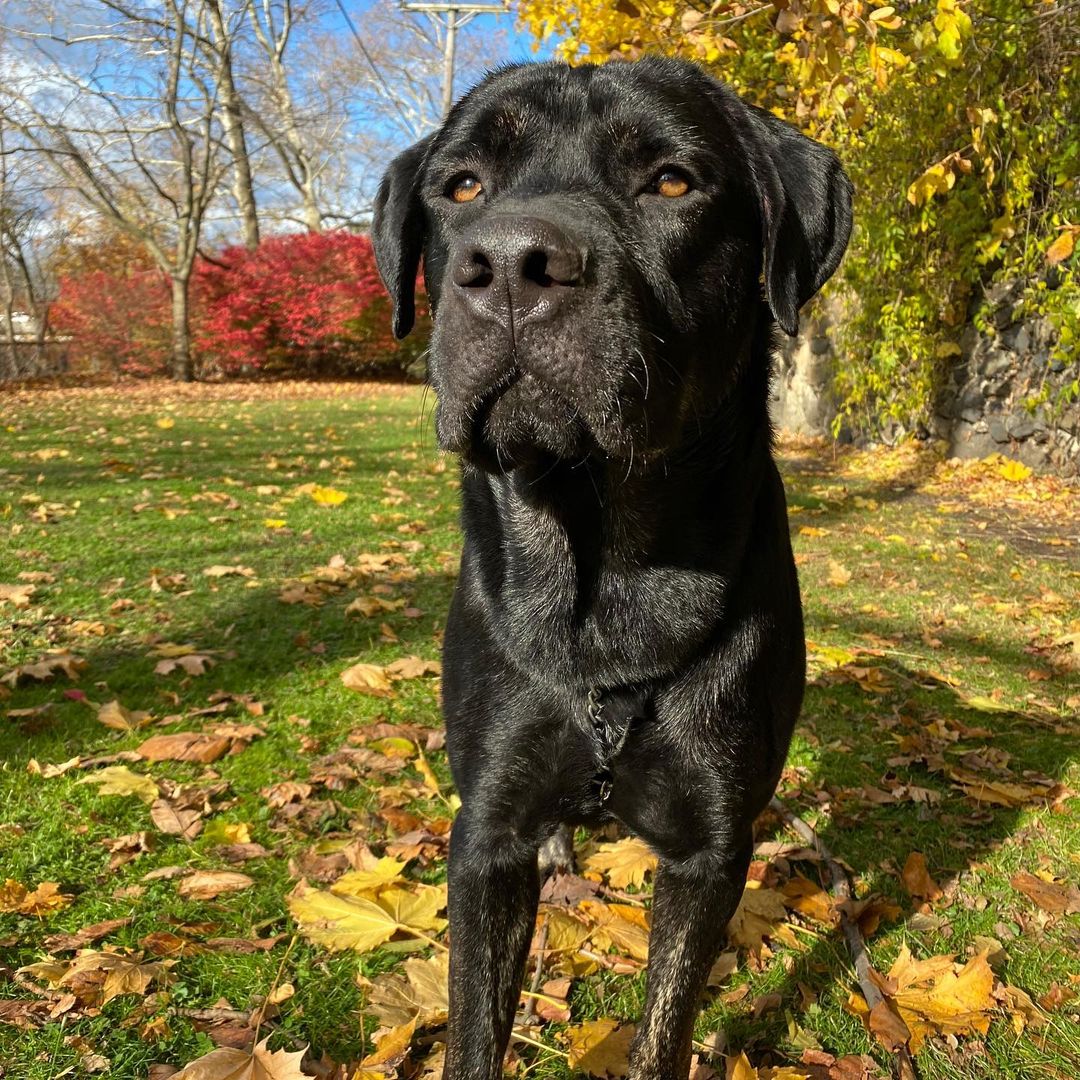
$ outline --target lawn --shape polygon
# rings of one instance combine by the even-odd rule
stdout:
[[[458,554],[456,464],[434,450],[429,401],[418,388],[348,385],[148,386],[0,394],[0,650],[0,1048],[0,1076],[30,1080],[107,1071],[118,1078],[160,1077],[220,1047],[306,1051],[304,1073],[324,1078],[438,1076],[446,834],[456,805],[439,733],[437,657]],[[951,464],[916,446],[862,453],[785,440],[779,448],[806,608],[810,686],[780,797],[847,869],[892,1018],[902,1018],[925,1079],[1075,1077],[1080,1069],[1080,722],[1080,489],[1000,461]],[[772,813],[761,820],[749,891],[698,1021],[699,1076],[853,1078],[888,1074],[889,1034],[866,1025],[824,862]],[[543,968],[510,1067],[537,1078],[620,1072],[620,1050],[642,1001],[650,860],[611,829],[605,837],[578,836],[580,879],[542,909]],[[295,1076],[295,1064],[275,1057],[270,1076]]]

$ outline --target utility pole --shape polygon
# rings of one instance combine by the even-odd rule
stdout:
[[[453,103],[454,92],[453,88],[457,30],[478,15],[485,14],[501,15],[510,12],[510,0],[490,0],[486,3],[481,0],[456,0],[452,2],[434,2],[430,0],[401,0],[402,10],[424,13],[433,20],[443,24],[445,28],[442,92],[442,117],[447,116]]]

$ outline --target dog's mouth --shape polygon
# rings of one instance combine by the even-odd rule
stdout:
[[[533,373],[515,366],[486,391],[468,411],[467,437],[460,450],[467,458],[484,467],[501,471],[552,457],[580,456],[591,442],[588,428],[577,407],[556,389]]]

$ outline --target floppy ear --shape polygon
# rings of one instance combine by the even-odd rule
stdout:
[[[424,157],[433,136],[428,135],[393,159],[380,185],[375,201],[371,236],[377,265],[380,275],[393,303],[393,332],[398,339],[405,337],[413,327],[415,316],[414,294],[416,277],[424,240],[424,221],[418,193],[418,184]]]
[[[797,335],[799,308],[814,296],[837,268],[848,243],[852,222],[852,186],[835,153],[763,110],[749,106],[756,146],[764,151],[765,162],[759,160],[757,177],[764,224],[766,298],[778,323],[788,335]]]

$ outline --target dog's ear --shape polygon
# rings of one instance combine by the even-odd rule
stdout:
[[[424,158],[433,136],[428,135],[393,159],[384,176],[376,196],[371,234],[377,267],[393,303],[393,332],[399,340],[411,331],[415,318],[415,282],[424,241],[424,219],[419,197],[418,188]]]
[[[815,295],[838,267],[848,243],[852,222],[852,186],[836,155],[818,142],[804,136],[772,114],[747,105],[758,156],[756,174],[764,226],[766,298],[779,325],[791,337],[798,333],[798,310]]]

